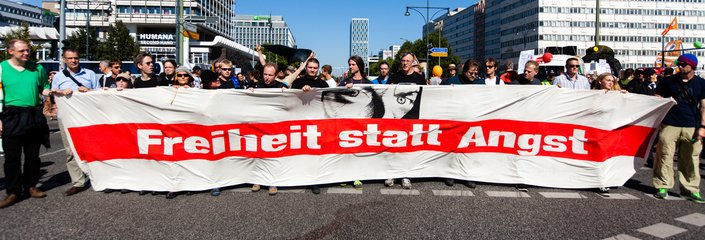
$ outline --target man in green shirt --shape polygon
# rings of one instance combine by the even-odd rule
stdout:
[[[47,76],[42,66],[34,62],[28,61],[30,52],[28,43],[22,40],[13,39],[8,42],[8,52],[12,58],[0,63],[0,80],[4,97],[3,109],[0,115],[0,131],[3,139],[2,143],[5,153],[4,171],[6,180],[6,189],[7,195],[0,203],[0,208],[11,206],[20,200],[22,195],[34,198],[43,198],[47,195],[36,187],[40,176],[40,164],[39,151],[41,145],[48,146],[48,127],[46,119],[42,113],[40,94],[48,96],[50,91]],[[23,169],[21,157],[24,152],[25,158]]]

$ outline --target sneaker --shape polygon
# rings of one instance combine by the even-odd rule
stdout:
[[[172,199],[176,197],[178,195],[177,192],[168,192],[166,195],[166,199]]]
[[[212,189],[210,193],[211,193],[211,196],[219,196],[221,193],[219,189],[220,188],[215,188],[213,189]]]
[[[598,189],[597,194],[603,197],[610,197],[610,193],[609,191],[610,189],[606,187],[602,187]]]
[[[667,199],[668,195],[668,189],[664,188],[659,188],[657,192],[654,195],[655,198],[660,199]]]
[[[520,184],[515,186],[518,191],[523,192],[528,192],[528,189],[526,185]]]
[[[268,192],[269,195],[276,195],[278,191],[277,187],[275,186],[270,186]]]
[[[406,178],[403,178],[402,181],[402,187],[405,189],[411,189],[411,183],[410,179]]]
[[[445,185],[450,187],[454,186],[455,180],[453,179],[445,179]]]
[[[355,180],[353,184],[354,188],[359,189],[361,189],[363,184],[360,180]]]
[[[384,184],[386,187],[390,187],[394,186],[394,179],[389,178],[391,179],[386,179],[384,183]]]
[[[312,193],[317,195],[318,194],[322,193],[321,192],[320,186],[316,185],[315,185],[311,187]]]
[[[464,184],[466,187],[474,189],[475,187],[476,189],[476,183],[473,181],[465,181]]]
[[[251,192],[256,192],[260,191],[261,187],[260,185],[256,184],[254,184],[251,189],[253,191]]]
[[[702,198],[699,192],[697,192],[693,193],[684,195],[684,198],[693,202],[698,203],[705,203],[705,199]]]

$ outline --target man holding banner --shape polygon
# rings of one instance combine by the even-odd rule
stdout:
[[[95,73],[91,70],[80,67],[79,52],[74,49],[64,49],[63,53],[63,57],[66,67],[62,72],[56,74],[52,82],[52,90],[58,95],[71,95],[74,91],[81,92],[86,92],[93,90],[100,89]],[[86,187],[87,177],[79,167],[70,148],[66,147],[67,154],[66,165],[72,181],[72,187],[63,194],[66,196],[70,196],[86,190],[88,186]],[[60,113],[59,118],[59,127],[61,131],[61,135],[64,146],[68,146],[68,138],[63,126]]]
[[[697,58],[692,54],[683,54],[678,59],[678,66],[680,74],[672,76],[663,80],[656,89],[656,95],[664,97],[673,97],[677,103],[668,113],[662,123],[657,146],[656,159],[654,165],[653,184],[657,191],[655,198],[666,199],[668,195],[668,190],[674,186],[673,165],[673,157],[677,148],[679,149],[678,170],[678,177],[680,184],[680,192],[682,196],[691,201],[698,203],[705,203],[699,192],[700,176],[699,171],[699,155],[702,149],[701,139],[705,136],[705,122],[703,122],[705,111],[701,108],[705,101],[705,80],[695,75],[694,71],[697,65]]]

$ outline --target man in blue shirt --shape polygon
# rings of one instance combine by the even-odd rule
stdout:
[[[655,197],[661,199],[667,199],[669,189],[674,187],[674,155],[677,149],[679,150],[678,165],[677,169],[680,191],[680,195],[689,200],[698,203],[705,203],[705,200],[701,197],[699,188],[700,182],[699,168],[700,164],[699,154],[703,148],[701,140],[705,135],[705,124],[704,119],[705,111],[702,107],[705,102],[705,80],[695,75],[695,70],[699,64],[696,56],[692,54],[683,54],[678,59],[679,74],[666,78],[658,83],[656,90],[656,95],[661,97],[672,98],[676,101],[676,105],[671,108],[663,120],[658,138],[656,157],[654,161],[653,175],[652,182],[657,191]]]
[[[63,51],[63,60],[66,64],[66,68],[54,76],[51,89],[58,95],[71,95],[74,91],[85,92],[92,90],[101,89],[98,83],[96,74],[92,70],[81,68],[80,65],[79,54],[77,50],[68,48]],[[59,114],[59,127],[61,131],[62,141],[66,149],[67,155],[67,169],[72,181],[72,186],[69,190],[65,192],[65,196],[70,196],[85,190],[89,187],[86,186],[86,177],[75,160],[72,152],[69,147],[67,137],[61,119],[61,114]]]
[[[372,83],[375,84],[386,84],[389,76],[389,65],[387,62],[383,61],[379,64],[380,75],[376,79],[372,80]]]

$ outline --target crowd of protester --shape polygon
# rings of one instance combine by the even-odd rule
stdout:
[[[297,67],[268,63],[262,57],[256,68],[248,73],[234,73],[235,67],[230,60],[220,60],[213,63],[209,70],[196,66],[191,69],[178,65],[176,61],[169,60],[163,61],[164,71],[160,74],[154,74],[154,57],[148,53],[141,53],[134,57],[134,63],[140,73],[121,72],[121,60],[107,60],[100,63],[100,70],[103,74],[99,79],[93,71],[80,67],[79,51],[75,49],[64,49],[62,57],[67,66],[62,71],[45,74],[41,66],[28,60],[29,51],[25,42],[15,40],[8,43],[11,59],[3,62],[0,75],[4,85],[5,107],[2,115],[3,145],[5,152],[5,175],[7,179],[7,197],[0,203],[0,207],[10,206],[23,197],[41,198],[47,196],[35,186],[38,180],[39,165],[38,148],[44,142],[44,127],[47,119],[30,123],[10,122],[10,114],[24,114],[35,118],[34,107],[41,105],[39,113],[50,120],[57,120],[57,111],[53,97],[114,88],[118,90],[167,86],[178,88],[224,89],[240,89],[252,91],[263,88],[297,89],[308,91],[318,88],[341,87],[351,88],[355,84],[476,85],[553,85],[562,88],[627,92],[639,94],[673,97],[678,103],[665,119],[658,139],[654,170],[654,185],[657,189],[655,196],[664,199],[668,196],[667,191],[673,187],[673,157],[677,143],[680,147],[680,156],[694,161],[679,161],[678,166],[681,194],[696,202],[704,202],[699,194],[698,155],[702,147],[699,141],[683,143],[681,134],[698,139],[705,135],[705,128],[701,128],[699,104],[705,97],[705,80],[693,75],[698,60],[689,54],[682,55],[677,68],[653,69],[626,69],[616,76],[610,73],[580,73],[581,60],[577,57],[567,59],[564,72],[543,73],[544,79],[539,79],[539,63],[532,60],[525,63],[523,73],[515,73],[512,63],[505,63],[502,72],[497,60],[491,58],[479,61],[471,58],[458,66],[451,64],[447,67],[448,74],[443,77],[441,66],[434,66],[432,77],[424,77],[423,67],[412,52],[400,52],[400,66],[398,72],[390,73],[390,64],[385,62],[379,64],[380,75],[372,80],[365,74],[366,64],[360,56],[353,56],[348,59],[348,70],[339,78],[332,77],[332,66],[324,65],[319,69],[320,63],[313,53]],[[73,186],[63,194],[68,197],[88,189],[88,179],[78,166],[70,149],[67,147],[67,167]],[[33,90],[15,90],[22,87],[12,83],[14,78],[21,77],[34,79],[38,87]],[[411,188],[411,179],[403,178],[400,183],[403,188]],[[25,151],[24,172],[20,168],[20,154]],[[277,186],[267,186],[270,195],[277,194]],[[394,186],[395,179],[388,179],[383,183],[388,187]],[[477,183],[470,181],[462,181],[467,187],[474,188]],[[604,196],[609,196],[609,189],[603,188],[597,192]],[[29,70],[33,75],[20,75],[19,68]],[[320,194],[320,186],[310,186],[314,194]],[[165,197],[172,199],[180,193],[168,192]],[[211,189],[211,195],[220,196],[220,189]],[[262,187],[255,183],[251,190],[257,193]],[[108,189],[106,193],[117,191],[128,194],[132,191]],[[452,186],[456,180],[445,179],[446,185]],[[362,182],[358,180],[352,184],[357,188],[362,187]],[[67,145],[67,137],[62,130],[62,141]],[[21,131],[13,131],[18,126],[28,125]],[[520,191],[527,191],[526,186],[516,185]],[[685,133],[675,133],[685,128]],[[262,49],[258,46],[257,50],[261,55]],[[139,190],[139,194],[151,193]],[[41,93],[41,99],[35,99]]]

